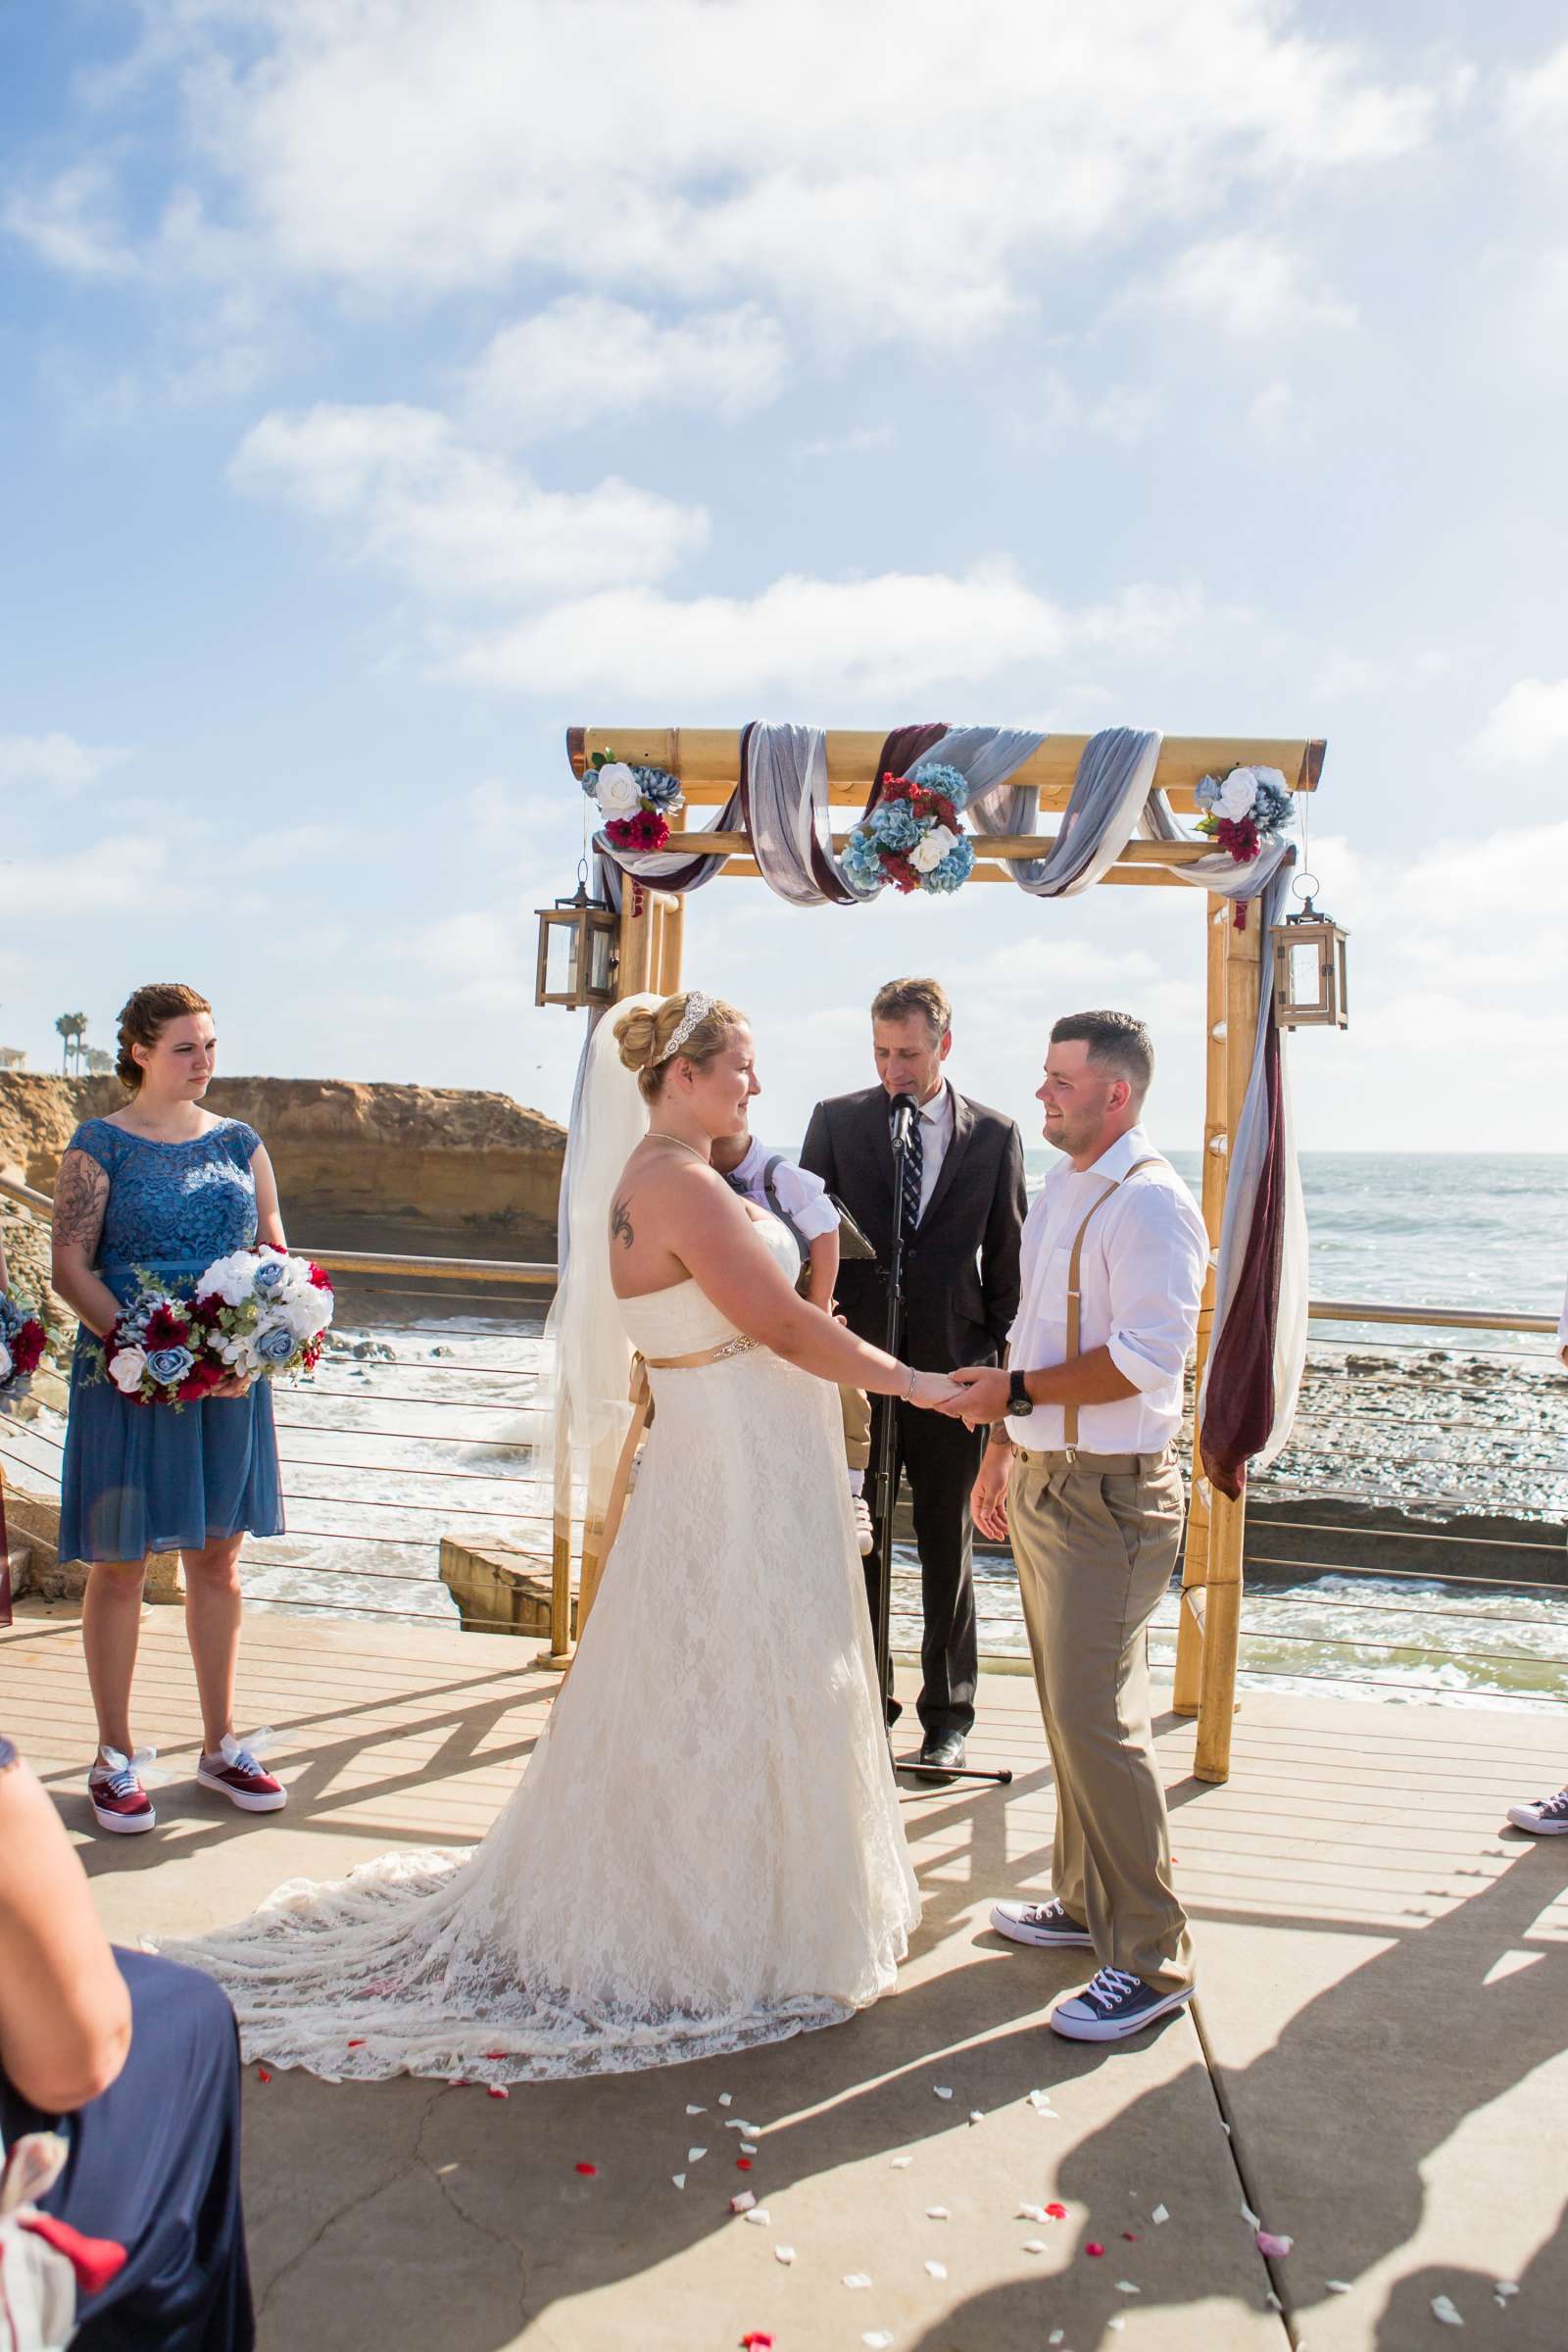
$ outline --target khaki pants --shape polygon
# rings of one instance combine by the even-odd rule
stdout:
[[[1119,1968],[1167,1993],[1192,1983],[1193,1965],[1186,1917],[1173,1889],[1166,1805],[1152,1751],[1146,1629],[1170,1581],[1179,1548],[1183,1514],[1182,1478],[1173,1456],[1068,1456],[1016,1450],[1008,1490],[1008,1524],[1058,1797],[1052,1891],[1070,1915],[1089,1926],[1099,1963]]]
[[[847,1462],[851,1470],[863,1472],[870,1466],[871,1409],[867,1394],[852,1387],[840,1387],[839,1392]]]

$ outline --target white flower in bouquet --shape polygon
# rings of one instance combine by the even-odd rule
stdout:
[[[332,1319],[333,1296],[307,1283],[299,1294],[286,1297],[280,1301],[280,1310],[297,1342],[302,1346],[317,1338],[327,1329]]]
[[[1216,814],[1232,820],[1239,820],[1250,814],[1256,798],[1256,773],[1250,766],[1239,766],[1231,771],[1221,787],[1216,807]]]
[[[931,873],[957,845],[958,837],[950,827],[938,824],[908,854],[909,862],[918,872]]]
[[[14,1368],[14,1360],[11,1350],[4,1341],[0,1339],[0,1383],[9,1379]]]
[[[147,1356],[139,1347],[127,1346],[118,1350],[108,1363],[109,1375],[119,1390],[127,1396],[136,1395],[147,1370]]]
[[[217,1295],[229,1306],[238,1306],[252,1298],[259,1259],[253,1251],[240,1250],[219,1260],[208,1270],[200,1286],[204,1296]]]
[[[600,808],[607,817],[628,816],[640,808],[641,791],[636,775],[630,765],[624,762],[606,762],[597,771],[595,790]]]

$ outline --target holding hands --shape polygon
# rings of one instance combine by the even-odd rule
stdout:
[[[997,1366],[956,1368],[949,1377],[952,1395],[937,1407],[950,1417],[962,1419],[969,1428],[1000,1422],[1007,1409],[1008,1373]]]
[[[956,1384],[962,1376],[911,1370],[908,1390],[905,1400],[926,1409],[932,1409],[951,1413],[962,1409],[960,1401],[964,1393]]]

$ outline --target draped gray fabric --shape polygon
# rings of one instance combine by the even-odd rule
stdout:
[[[754,851],[762,878],[775,893],[797,906],[858,904],[859,896],[846,880],[832,844],[825,731],[783,723],[753,722],[742,733],[740,793]]]
[[[1114,862],[1138,826],[1151,792],[1160,747],[1158,732],[1116,727],[1095,734],[1084,749],[1054,845],[1046,858],[1008,862],[1013,881],[1030,896],[1050,898],[1079,894],[1100,880]],[[1034,832],[1038,827],[1038,796],[1030,787],[1007,790],[998,785],[968,810],[978,846],[986,835]],[[948,756],[941,745],[931,755],[933,760]],[[975,736],[994,731],[968,730]],[[1030,749],[1046,738],[1037,736]]]

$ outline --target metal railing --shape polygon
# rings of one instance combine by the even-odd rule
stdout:
[[[1370,1344],[1316,1327],[1550,1337],[1553,1319],[1502,1310],[1314,1299],[1312,1361],[1290,1446],[1250,1490],[1243,1635],[1245,1680],[1422,1690],[1399,1672],[1503,1669],[1511,1699],[1560,1705],[1568,1701],[1568,1376],[1547,1380],[1534,1350],[1478,1347],[1420,1377],[1421,1411],[1396,1411],[1386,1393],[1361,1409],[1343,1363]],[[526,1418],[538,1393],[532,1347],[468,1338],[462,1363],[434,1355],[431,1322],[413,1318],[377,1322],[374,1360],[335,1348],[315,1380],[274,1396],[289,1530],[247,1572],[264,1604],[332,1614],[451,1623],[451,1602],[434,1570],[440,1538],[506,1548],[548,1569],[552,1516],[549,1473],[535,1470]],[[380,1301],[407,1295],[453,1306],[541,1301],[557,1271],[551,1262],[312,1250],[328,1269],[373,1285]],[[59,1474],[60,1437],[36,1422],[0,1421],[0,1462],[50,1485]],[[1455,1394],[1490,1364],[1527,1374],[1525,1385],[1495,1382],[1498,1410],[1455,1409]],[[1507,1516],[1497,1507],[1497,1454],[1509,1448],[1527,1500]],[[38,1215],[50,1211],[49,1196],[0,1176],[0,1190]],[[1175,1641],[1175,1597],[1152,1628],[1156,1660]],[[1435,1355],[1431,1343],[1378,1338],[1391,1358]],[[1367,1671],[1322,1673],[1301,1650]],[[514,1631],[513,1620],[465,1613],[465,1624]],[[412,1280],[421,1288],[406,1295],[386,1286]],[[987,1662],[1027,1665],[1021,1652]]]

